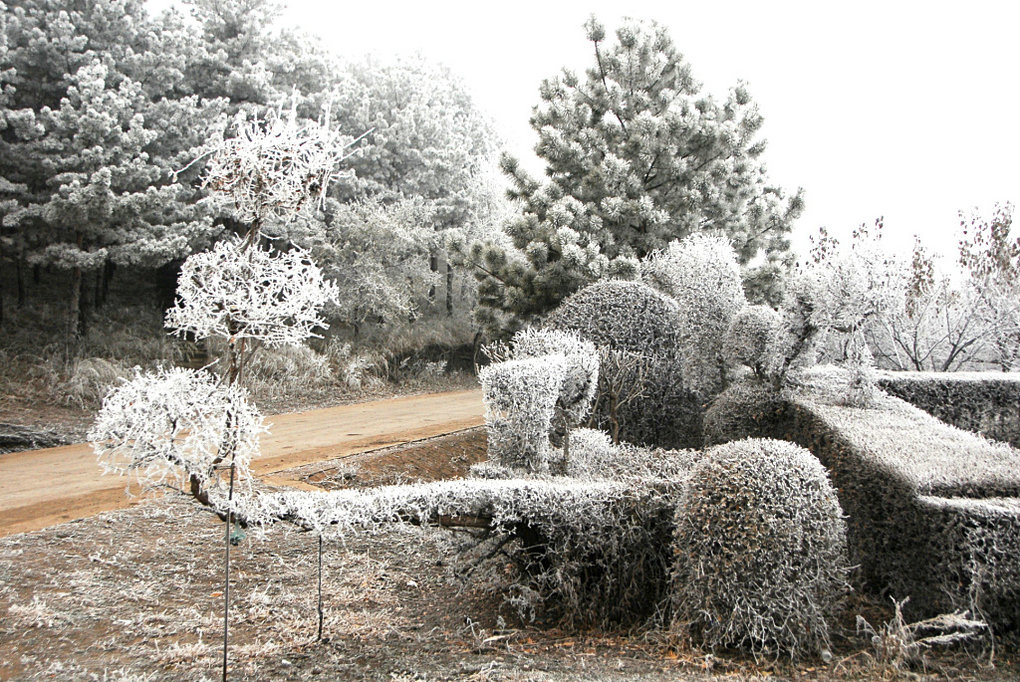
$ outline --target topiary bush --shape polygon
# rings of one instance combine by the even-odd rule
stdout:
[[[776,311],[765,305],[747,306],[734,317],[722,340],[722,354],[727,363],[734,365],[743,365],[748,367],[760,378],[765,378],[770,362],[767,352],[775,346],[781,327],[782,319]]]
[[[785,404],[781,395],[771,384],[760,381],[754,377],[749,376],[731,384],[726,390],[716,396],[706,411],[703,422],[704,443],[706,447],[752,437],[771,437],[777,435]]]
[[[792,657],[820,652],[829,648],[829,623],[837,613],[847,589],[846,528],[836,494],[822,465],[809,451],[788,442],[764,439],[748,439],[710,448],[692,471],[676,508],[671,580],[672,634],[685,639],[690,637],[708,648],[735,647],[748,649],[756,655],[785,653]]]
[[[541,357],[496,363],[479,369],[479,380],[482,386],[488,439],[489,458],[496,464],[529,472],[547,472],[552,452],[549,439],[555,408],[566,373],[566,358],[562,355],[546,355]]]
[[[671,297],[678,303],[682,340],[679,346],[687,387],[702,396],[709,397],[719,392],[726,381],[724,360],[721,352],[723,337],[735,315],[746,305],[739,266],[733,248],[724,236],[695,233],[682,240],[671,242],[666,249],[652,253],[642,263],[642,278]]]
[[[676,354],[682,340],[682,331],[680,327],[680,309],[675,300],[640,282],[615,280],[604,280],[592,284],[572,294],[545,319],[545,328],[576,332],[597,345],[634,352],[644,355]]]
[[[644,445],[672,448],[698,447],[701,443],[701,419],[704,403],[686,388],[680,351],[682,335],[679,305],[669,297],[640,282],[610,280],[597,282],[573,294],[546,318],[545,326],[550,329],[575,332],[598,346],[602,358],[599,390],[590,424],[611,431],[621,440]],[[617,404],[621,395],[628,397],[625,404]]]

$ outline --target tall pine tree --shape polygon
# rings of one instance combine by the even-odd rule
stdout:
[[[802,206],[800,190],[791,197],[769,182],[761,158],[766,144],[757,138],[763,120],[743,84],[732,88],[723,102],[703,93],[664,27],[628,20],[616,33],[615,40],[607,44],[604,27],[593,18],[586,23],[588,41],[592,42],[593,63],[582,78],[570,71],[543,82],[531,122],[539,137],[535,151],[545,164],[545,181],[530,178],[515,159],[504,157],[503,168],[511,182],[510,196],[519,202],[520,215],[506,227],[517,252],[492,244],[476,244],[469,254],[479,276],[482,320],[494,326],[514,323],[549,309],[581,286],[603,277],[633,277],[638,260],[672,241],[701,230],[725,234],[737,252],[752,299],[768,298],[779,270],[790,259],[788,233]]]

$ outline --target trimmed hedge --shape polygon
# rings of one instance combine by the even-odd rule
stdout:
[[[594,283],[573,294],[545,319],[544,326],[550,329],[575,332],[600,347],[639,356],[639,366],[633,369],[643,377],[643,394],[619,410],[620,440],[649,446],[680,449],[701,447],[701,423],[704,405],[686,386],[682,359],[680,355],[683,339],[679,306],[674,300],[640,282],[609,280]],[[594,424],[605,429],[610,422],[607,401],[600,400],[594,408]],[[607,380],[611,380],[612,367],[603,362],[602,372]]]
[[[904,400],[954,426],[1020,447],[1020,373],[970,372],[940,373],[926,372],[882,372],[878,378],[878,383],[887,393]]]
[[[1020,499],[1020,451],[948,425],[894,397],[880,395],[874,408],[864,409],[835,405],[830,387],[822,388],[817,378],[788,400],[783,418],[773,425],[771,435],[795,442],[811,450],[829,470],[848,518],[848,536],[851,562],[860,567],[857,579],[865,589],[901,599],[909,595],[908,614],[919,617],[970,607],[998,626],[1015,627],[1020,595]]]
[[[838,613],[847,590],[846,528],[837,496],[821,463],[810,452],[789,442],[765,439],[746,439],[711,448],[695,466],[677,506],[672,579],[672,631],[681,637],[690,636],[709,648],[737,646],[757,654],[780,653],[795,657],[829,649],[829,625]]]

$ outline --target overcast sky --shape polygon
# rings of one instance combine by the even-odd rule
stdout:
[[[531,151],[535,138],[527,122],[541,81],[565,66],[581,71],[592,61],[582,24],[593,11],[613,31],[623,15],[656,20],[666,25],[707,91],[721,96],[738,80],[746,81],[765,118],[766,159],[772,179],[787,188],[805,187],[807,208],[796,229],[795,244],[803,251],[808,236],[824,225],[838,235],[883,215],[891,242],[908,249],[916,233],[932,246],[952,254],[957,236],[959,210],[990,212],[994,202],[1017,201],[1020,190],[1020,2],[974,0],[950,2],[754,2],[750,1],[654,2],[577,2],[518,0],[511,2],[393,2],[382,0],[352,3],[290,0],[283,21],[317,34],[339,53],[388,55],[417,52],[445,64],[466,81],[480,108],[492,117],[511,148],[533,169],[540,169]]]

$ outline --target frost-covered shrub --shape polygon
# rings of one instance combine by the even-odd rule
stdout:
[[[778,428],[785,402],[771,384],[762,382],[752,377],[748,377],[734,382],[721,393],[715,397],[706,411],[703,424],[704,440],[705,446],[711,446],[752,437],[778,436]]]
[[[740,272],[735,253],[726,237],[695,233],[680,241],[672,241],[665,250],[653,252],[642,264],[642,279],[672,297],[678,304],[682,340],[681,349],[686,383],[695,393],[709,397],[720,390],[725,380],[725,366],[721,354],[723,337],[736,313],[746,305]]]
[[[671,450],[647,448],[627,443],[614,444],[606,433],[592,429],[575,429],[570,434],[572,455],[566,474],[574,478],[595,480],[602,479],[639,481],[661,479],[677,482],[682,481],[701,455],[699,450]]]
[[[767,363],[766,372],[777,387],[784,382],[790,368],[814,365],[817,347],[828,327],[830,318],[827,308],[829,302],[824,284],[816,277],[802,273],[790,277],[786,283],[780,308],[781,323],[780,330],[766,351]]]
[[[303,343],[274,348],[264,347],[251,353],[245,362],[245,372],[250,390],[262,400],[276,396],[289,395],[327,386],[333,382],[334,376],[329,360],[325,355],[320,355]]]
[[[257,339],[269,346],[298,343],[317,335],[314,330],[327,327],[320,312],[324,304],[338,297],[336,285],[324,280],[321,271],[297,249],[286,252],[274,252],[247,245],[241,240],[235,239],[217,243],[211,251],[195,254],[185,261],[179,278],[176,305],[167,311],[166,326],[180,336],[190,333],[201,339],[216,336],[231,339]]]
[[[499,464],[532,472],[547,471],[550,463],[551,447],[549,439],[555,409],[566,374],[567,361],[563,355],[545,355],[540,357],[496,363],[479,369],[479,380],[482,387],[488,438],[489,458]]]
[[[80,359],[74,362],[67,377],[58,383],[57,391],[64,403],[84,409],[93,409],[101,404],[103,399],[118,382],[130,375],[130,369],[119,362],[113,362],[101,358],[96,357]]]
[[[566,472],[569,476],[577,478],[590,478],[594,476],[601,476],[618,454],[619,446],[613,444],[609,434],[599,430],[584,428],[575,430],[570,433],[571,455]]]
[[[176,368],[144,374],[139,372],[134,379],[121,385],[108,395],[88,436],[105,471],[134,475],[145,485],[161,485],[169,480],[183,483],[192,478],[212,494],[220,483],[214,469],[225,458],[231,458],[237,469],[239,482],[247,482],[248,461],[258,451],[260,434],[265,431],[261,414],[248,402],[246,392],[237,385],[222,386],[207,372]]]
[[[580,423],[590,412],[598,384],[599,358],[594,344],[575,333],[549,329],[527,328],[516,333],[511,343],[512,355],[514,359],[538,358],[547,355],[562,355],[565,360],[565,373],[557,404],[563,414],[565,423],[564,428]]]
[[[617,434],[619,440],[665,447],[687,447],[700,445],[701,402],[688,391],[685,385],[679,350],[681,342],[679,308],[674,300],[640,282],[622,281],[601,281],[584,288],[567,298],[546,320],[547,328],[574,332],[598,346],[600,355],[600,384],[591,424]]]
[[[634,352],[644,355],[675,354],[681,341],[680,312],[675,300],[638,281],[605,280],[594,283],[572,294],[546,318],[546,328],[575,332],[599,346]]]
[[[758,377],[764,378],[769,364],[767,353],[770,347],[773,347],[780,332],[781,316],[769,306],[756,305],[744,308],[733,319],[723,338],[722,351],[724,359],[729,363],[735,365],[743,365],[751,368]]]
[[[671,591],[673,611],[671,629],[679,637],[691,637],[706,647],[742,647],[757,654],[814,654],[829,647],[829,623],[838,611],[847,586],[846,529],[836,495],[824,467],[809,451],[785,441],[749,439],[711,448],[693,470],[677,506]]]

